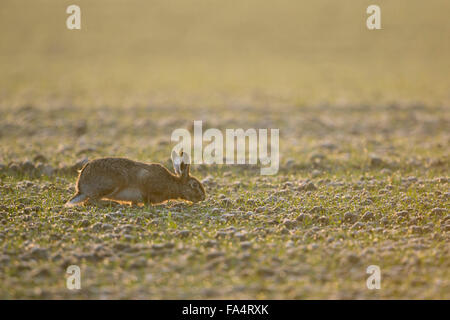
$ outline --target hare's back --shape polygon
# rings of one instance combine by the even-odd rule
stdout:
[[[121,185],[127,184],[134,173],[139,167],[131,160],[123,158],[102,158],[98,159],[92,160],[85,165],[82,170],[79,177],[79,183],[94,183],[98,184],[107,183],[113,183]]]
[[[86,167],[88,167],[88,165],[91,169],[100,170],[127,170],[131,169],[138,168],[137,162],[134,161],[129,159],[123,158],[107,157],[109,158],[102,158],[96,159],[89,161]]]

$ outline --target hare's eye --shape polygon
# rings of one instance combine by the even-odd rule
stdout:
[[[198,188],[198,183],[194,181],[192,182],[191,183],[191,187],[194,188]]]

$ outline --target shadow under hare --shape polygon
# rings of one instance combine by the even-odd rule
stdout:
[[[190,175],[190,157],[182,151],[178,154],[173,150],[172,159],[175,175],[162,165],[157,163],[144,163],[122,158],[102,158],[89,161],[81,170],[78,177],[76,188],[77,192],[64,206],[68,207],[78,205],[87,200],[94,201],[104,199],[122,202],[156,204],[173,199],[179,199],[194,202],[203,201],[206,197],[204,188],[198,179]]]

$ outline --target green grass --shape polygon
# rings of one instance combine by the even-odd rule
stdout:
[[[54,168],[61,169],[56,177],[35,176],[21,172],[14,174],[6,167],[1,175],[2,213],[1,236],[3,255],[10,257],[2,263],[2,297],[7,298],[294,298],[446,298],[448,290],[448,155],[443,117],[447,111],[424,106],[414,108],[415,117],[404,117],[409,109],[378,110],[362,107],[336,108],[332,106],[319,108],[291,108],[288,119],[282,115],[274,125],[281,128],[281,166],[278,175],[263,177],[255,167],[196,165],[192,172],[201,179],[210,176],[212,182],[205,185],[209,198],[202,203],[191,205],[174,202],[159,206],[130,207],[122,206],[63,208],[63,204],[73,193],[75,175],[66,173],[65,168],[85,156],[92,158],[114,154],[146,161],[160,161],[169,166],[170,143],[162,143],[174,128],[164,125],[178,119],[199,119],[198,109],[188,110],[175,107],[171,110],[152,109],[148,115],[158,114],[158,121],[151,131],[159,134],[149,139],[129,123],[141,120],[142,109],[112,109],[102,116],[102,109],[61,110],[60,126],[52,127],[53,121],[32,108],[26,111],[39,121],[26,128],[12,125],[8,133],[8,144],[2,144],[3,163],[18,162],[43,154]],[[65,266],[78,264],[82,271],[82,290],[74,293],[65,288]],[[373,264],[379,265],[382,273],[382,289],[375,292],[365,288],[366,267]],[[328,123],[329,117],[341,125],[325,130],[304,120],[304,127],[289,119],[320,119]],[[222,117],[201,118],[220,129],[235,110],[218,109]],[[85,135],[76,138],[71,125],[79,119],[89,119]],[[319,189],[299,192],[298,187],[307,178]],[[263,123],[255,118],[242,127],[263,127]],[[46,250],[43,257],[33,255],[32,248],[37,246]],[[370,161],[374,153],[383,160],[380,166]],[[332,151],[321,147],[323,141],[336,145]],[[280,112],[274,109],[265,115],[276,119]],[[355,214],[355,221],[345,221],[347,211]],[[363,215],[370,210],[374,218],[365,222]],[[258,113],[258,107],[246,109],[249,115]],[[314,160],[318,153],[325,157],[319,163]],[[58,150],[58,142],[72,147]],[[408,132],[413,126],[417,132],[412,138]],[[407,216],[399,217],[397,212],[408,211]],[[352,133],[356,125],[363,134]],[[20,122],[21,116],[16,113],[13,118]],[[302,220],[295,220],[303,213],[307,216]],[[424,120],[430,121],[435,125],[430,128]],[[388,111],[390,117],[380,117]]]

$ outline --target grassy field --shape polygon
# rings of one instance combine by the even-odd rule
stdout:
[[[449,1],[377,1],[382,11],[382,30],[370,31],[365,27],[366,9],[374,1],[213,1],[207,0],[183,1],[76,1],[82,11],[82,30],[67,31],[65,9],[72,1],[40,1],[5,0],[0,3],[0,299],[26,298],[215,299],[230,298],[307,299],[450,298],[449,132],[450,124]],[[83,160],[106,156],[123,156],[142,161],[161,162],[170,168],[171,132],[178,128],[192,129],[193,120],[202,120],[207,128],[280,128],[280,167],[277,176],[261,176],[257,166],[194,165],[191,172],[204,182],[208,200],[193,205],[174,201],[158,206],[133,207],[122,205],[62,207],[75,190],[76,170]],[[66,289],[67,265],[80,265],[82,290]],[[381,290],[367,290],[367,266],[378,265],[381,270]]]

